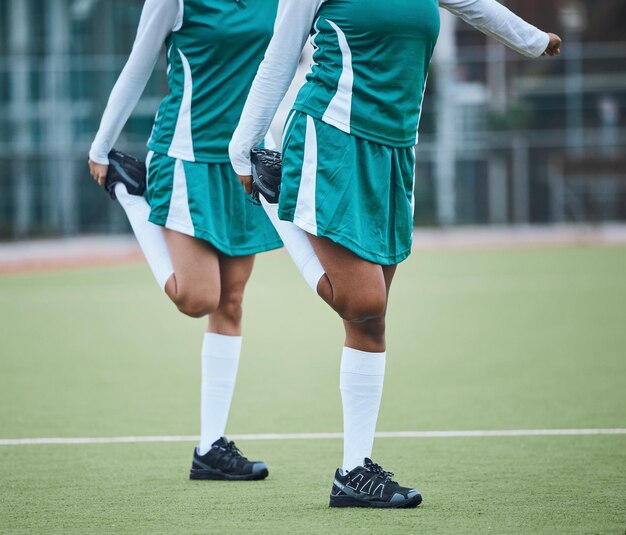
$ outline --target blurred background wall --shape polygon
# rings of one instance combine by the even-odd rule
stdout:
[[[561,58],[528,60],[492,41],[446,13],[442,17],[442,32],[428,86],[417,154],[416,225],[436,226],[464,224],[592,223],[626,220],[626,2],[611,0],[510,0],[502,2],[541,28],[561,35],[565,39]],[[136,0],[0,0],[0,240],[128,231],[123,213],[91,182],[86,165],[88,150],[110,91],[130,51],[143,2]],[[161,61],[118,143],[119,148],[143,156],[155,111],[167,88]],[[304,57],[300,77],[309,65]]]

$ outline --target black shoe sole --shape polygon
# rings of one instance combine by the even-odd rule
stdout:
[[[349,507],[372,508],[414,508],[422,503],[422,497],[418,494],[412,498],[402,502],[394,503],[379,501],[371,501],[355,499],[349,496],[331,496],[330,498],[329,507],[334,507],[345,508]]]
[[[256,474],[250,474],[238,475],[225,473],[217,470],[197,469],[191,468],[189,475],[190,480],[218,480],[243,481],[264,480],[269,474],[268,469],[264,468]]]

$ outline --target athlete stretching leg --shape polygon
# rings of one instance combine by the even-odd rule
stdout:
[[[132,53],[112,92],[90,152],[89,166],[92,177],[121,203],[157,281],[182,313],[192,317],[210,316],[202,346],[201,429],[200,443],[194,451],[190,477],[194,479],[262,479],[269,473],[265,463],[248,461],[224,435],[236,378],[241,348],[241,324],[243,294],[253,267],[255,253],[281,247],[281,242],[263,211],[242,199],[240,185],[228,162],[228,143],[243,107],[246,96],[271,35],[277,6],[277,0],[249,3],[232,0],[146,0]],[[167,57],[169,92],[160,106],[148,145],[150,150],[146,164],[148,175],[146,197],[129,194],[126,183],[107,184],[108,155],[144,89],[165,44]]]
[[[262,138],[293,77],[304,42],[311,34],[315,50],[311,72],[299,93],[286,126],[283,143],[283,171],[279,206],[263,204],[308,284],[337,312],[344,322],[346,335],[341,364],[340,382],[344,419],[344,456],[342,466],[336,471],[329,504],[336,507],[414,507],[423,500],[417,490],[397,484],[386,471],[370,460],[382,390],[386,356],[385,318],[388,296],[396,265],[408,257],[411,248],[416,134],[429,65],[440,27],[436,0],[281,0],[274,35],[258,72],[230,147],[231,162],[247,192],[250,187],[250,151]],[[554,55],[559,53],[560,38],[534,28],[494,0],[439,0],[439,5],[526,56]]]

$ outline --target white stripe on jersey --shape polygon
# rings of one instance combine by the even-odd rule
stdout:
[[[149,180],[149,176],[150,166],[154,153],[154,151],[150,150],[147,154],[145,162],[146,174],[146,187],[148,186]]]
[[[312,59],[309,70],[306,74],[305,77],[312,73],[314,67],[318,65],[314,59],[315,55],[319,48],[316,43],[316,39],[319,33],[318,25],[319,19],[318,17],[314,22],[313,29],[314,33],[313,34],[310,41],[313,48],[313,52]]]
[[[412,219],[415,215],[415,192],[416,170],[416,147],[414,146],[412,150],[413,154],[413,175],[411,189],[411,207]]]
[[[318,152],[316,132],[314,121],[312,117],[308,115],[306,117],[307,121],[304,151],[303,164],[295,212],[294,213],[294,223],[313,235],[317,235],[316,202],[316,190],[317,156]]]
[[[296,113],[295,110],[292,109],[289,113],[285,124],[282,131],[283,141],[284,141],[285,136],[288,131],[292,121]]]
[[[173,186],[168,215],[166,222],[165,227],[188,235],[195,236],[194,228],[190,212],[186,176],[183,161],[176,158],[174,173]]]
[[[330,102],[321,120],[347,133],[350,133],[350,127],[352,96],[354,77],[352,62],[352,53],[344,33],[334,22],[327,20],[337,34],[339,44],[342,55],[342,70],[337,87],[337,91]]]
[[[167,51],[167,56],[168,62],[166,71],[166,75],[169,76],[172,67],[171,58],[171,54],[173,45],[170,45],[170,46]]]
[[[195,162],[192,133],[191,116],[191,110],[193,87],[193,83],[190,65],[187,59],[181,50],[178,50],[182,62],[184,74],[184,90],[180,108],[174,133],[168,153],[170,157],[183,159],[191,162]]]

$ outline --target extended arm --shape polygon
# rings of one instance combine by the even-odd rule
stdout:
[[[232,165],[238,175],[244,176],[251,175],[250,150],[261,142],[269,128],[278,107],[293,80],[303,48],[312,26],[314,18],[320,6],[326,0],[280,0],[273,36],[253,83],[239,122],[229,146],[229,152]]]
[[[538,57],[546,52],[550,43],[550,36],[517,16],[504,6],[495,0],[439,0],[439,5],[454,14],[487,35],[497,40],[516,51],[528,57]]]
[[[128,60],[112,90],[96,136],[92,144],[89,156],[93,162],[103,165],[108,165],[108,154],[137,103],[151,75],[165,40],[179,22],[179,0],[146,0],[139,24],[136,38]]]

